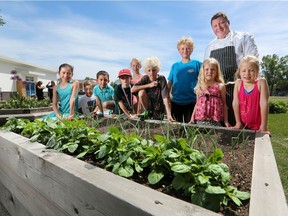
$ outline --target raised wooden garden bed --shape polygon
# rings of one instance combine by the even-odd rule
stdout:
[[[0,187],[1,191],[0,200],[11,215],[75,215],[129,215],[196,215],[218,215],[218,214],[170,196],[116,175],[70,156],[47,149],[41,144],[36,142],[32,143],[26,138],[11,132],[0,131]],[[269,136],[256,133],[255,142],[251,194],[249,216],[270,215],[277,216],[287,215],[287,207]]]
[[[23,118],[29,119],[31,121],[46,115],[52,112],[53,111],[52,107],[41,107],[37,108],[32,108],[14,109],[0,109],[0,126],[5,124],[6,123],[8,118],[10,117]]]
[[[0,109],[0,115],[5,115],[22,114],[36,113],[43,112],[51,112],[53,110],[52,107],[40,107],[36,108],[31,108],[15,109]]]

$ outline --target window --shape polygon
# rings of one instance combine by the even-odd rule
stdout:
[[[30,82],[34,82],[34,77],[30,76],[26,76],[25,79],[25,81]]]

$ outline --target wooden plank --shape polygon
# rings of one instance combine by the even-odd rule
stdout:
[[[31,176],[29,176],[29,168],[22,165],[25,164],[25,158],[21,157],[21,154],[16,155],[11,153],[8,148],[3,147],[3,143],[1,139],[1,147],[0,149],[3,154],[0,154],[1,173],[0,177],[0,181],[3,185],[11,194],[12,200],[19,200],[26,211],[22,212],[16,211],[13,209],[15,206],[6,209],[14,216],[15,215],[23,216],[25,212],[29,215],[42,215],[53,216],[57,215],[62,216],[68,216],[68,214],[60,208],[52,201],[48,199],[36,188],[27,179]],[[20,149],[13,147],[17,151]],[[6,164],[5,161],[10,161]],[[20,157],[16,157],[20,155]],[[34,168],[30,167],[32,169]]]
[[[91,165],[67,155],[45,149],[44,145],[37,143],[29,143],[27,139],[16,134],[0,131],[0,164],[5,163],[12,170],[16,173],[32,187],[44,198],[51,201],[51,207],[57,206],[69,215],[111,215],[124,216],[135,215],[139,216],[150,215],[191,215],[196,216],[205,215],[210,216],[218,214],[169,196],[151,189]],[[22,186],[19,180],[16,187]],[[42,204],[46,205],[45,200],[41,200]],[[38,204],[35,208],[41,208]],[[19,201],[23,199],[20,195]],[[38,210],[33,209],[35,213]],[[32,215],[40,215],[32,213]],[[8,173],[10,171],[4,170]]]
[[[251,194],[249,213],[250,216],[272,216],[288,216],[288,210],[286,202],[284,193],[281,182],[270,139],[269,135],[264,135],[260,133],[256,134],[255,144],[253,166]]]
[[[5,188],[3,184],[1,184],[2,181],[0,180],[0,192],[1,190],[0,197],[0,202],[7,211],[8,212],[1,212],[0,210],[0,214],[1,216],[5,215],[10,216],[8,215],[15,216],[31,216],[31,215],[19,200],[6,188]],[[3,176],[4,173],[3,173],[2,171],[0,176],[2,180]]]

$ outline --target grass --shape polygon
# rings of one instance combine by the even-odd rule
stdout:
[[[288,117],[288,113],[283,113],[281,114],[269,114],[268,117],[268,127],[272,135],[271,140],[274,153],[278,168],[282,184],[286,198],[286,201],[288,201],[288,171],[287,167],[288,161],[288,132],[287,127]],[[270,100],[278,100],[287,101],[288,103],[288,97],[271,97]]]
[[[288,104],[288,96],[283,97],[282,95],[282,97],[278,96],[271,96],[270,98],[269,96],[269,101],[280,101],[287,102]]]

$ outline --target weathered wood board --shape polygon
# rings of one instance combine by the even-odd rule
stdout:
[[[120,216],[128,216],[165,215],[182,216],[186,215],[201,216],[205,215],[212,216],[217,214],[192,204],[174,198],[106,171],[64,154],[45,149],[44,145],[37,143],[32,143],[26,138],[13,133],[0,131],[0,182],[6,190],[4,197],[1,192],[0,200],[12,216],[16,215],[55,216],[67,215]],[[16,203],[20,210],[15,210]],[[5,201],[5,197],[13,201]]]

